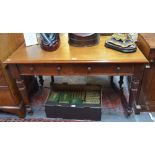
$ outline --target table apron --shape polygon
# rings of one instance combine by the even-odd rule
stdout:
[[[68,75],[66,76],[81,75],[103,75],[133,75],[134,73],[134,64],[21,64],[17,66],[20,75],[50,75],[59,76],[63,76]]]

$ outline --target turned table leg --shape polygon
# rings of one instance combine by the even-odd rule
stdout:
[[[129,114],[132,113],[132,108],[134,107],[135,109],[135,106],[138,107],[136,103],[137,101],[137,97],[140,85],[140,79],[139,79],[134,76],[133,76],[131,80],[130,86],[130,90],[129,93],[130,91],[129,99],[128,112]],[[139,109],[140,111],[140,106]]]
[[[135,69],[134,74],[131,79],[129,94],[129,99],[128,110],[128,114],[131,114],[133,110],[133,107],[136,113],[140,113],[141,107],[141,106],[137,104],[137,103],[139,96],[141,86],[142,80],[143,75],[144,67],[143,65],[135,65]]]
[[[26,87],[24,81],[22,77],[18,77],[20,78],[16,79],[17,86],[22,96],[24,103],[26,107],[27,112],[30,114],[34,113],[33,112],[32,109],[32,105],[31,107],[30,103],[27,92]]]
[[[10,65],[10,69],[12,74],[16,81],[17,86],[20,93],[25,106],[23,106],[24,109],[26,105],[26,108],[27,112],[31,114],[32,112],[33,114],[32,108],[30,104],[30,100],[29,100],[27,91],[24,81],[22,77],[19,73],[18,69],[16,65]],[[20,113],[19,111],[19,115],[22,117],[23,116],[21,116],[23,112],[21,111]]]
[[[141,106],[137,104],[138,99],[141,86],[142,78],[143,77],[144,65],[140,65],[138,64],[134,66],[134,72],[132,76],[130,84],[129,97],[129,103],[127,100],[125,94],[124,96],[123,83],[123,76],[120,76],[119,85],[120,88],[116,87],[113,81],[113,76],[111,76],[111,81],[110,79],[111,85],[114,89],[120,96],[123,108],[124,108],[125,115],[129,116],[133,111],[133,107],[135,112],[136,113],[140,113]]]

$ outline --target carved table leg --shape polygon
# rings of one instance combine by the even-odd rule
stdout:
[[[140,88],[142,80],[144,68],[144,65],[137,65],[139,64],[135,65],[134,69],[134,73],[132,77],[132,79],[130,84],[129,97],[129,101],[128,103],[125,94],[124,96],[123,85],[122,87],[123,83],[123,76],[120,76],[120,79],[119,84],[120,88],[116,87],[113,81],[113,77],[111,77],[111,84],[114,89],[120,96],[123,108],[124,108],[125,115],[128,116],[133,112],[133,107],[136,113],[138,113],[141,108],[141,106],[139,105],[137,105],[137,101],[139,96]]]
[[[16,65],[10,65],[11,72],[16,81],[18,89],[21,95],[23,101],[25,106],[23,106],[24,109],[26,105],[26,108],[28,113],[32,113],[32,108],[30,104],[30,100],[29,100],[26,88],[24,81],[22,77],[19,73],[18,69]],[[19,114],[20,116],[20,111]],[[22,114],[22,111],[21,112]]]
[[[24,83],[24,79],[23,81],[22,77],[18,77],[20,78],[16,79],[17,86],[22,96],[24,102],[26,106],[27,111],[29,114],[33,114],[32,107],[31,107],[27,92],[26,87]]]
[[[134,75],[131,80],[130,89],[129,104],[128,109],[128,113],[132,113],[132,108],[135,104],[136,106],[136,96],[138,92],[138,87],[140,82],[139,79],[137,79]]]
[[[135,113],[140,113],[141,106],[136,104],[138,103],[137,102],[139,95],[140,90],[141,86],[140,88],[141,84],[143,75],[144,67],[143,65],[138,65],[136,66],[135,67],[135,72],[133,73],[136,73],[132,76],[130,86],[130,91],[129,100],[128,109],[128,113],[131,114],[132,112],[132,108],[135,108],[133,109],[137,112]]]

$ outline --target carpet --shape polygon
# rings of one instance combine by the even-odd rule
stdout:
[[[31,97],[31,104],[34,112],[33,115],[29,115],[27,114],[25,119],[21,119],[17,117],[19,116],[7,114],[0,114],[0,122],[78,122],[80,121],[85,122],[85,120],[65,120],[61,119],[53,118],[50,119],[46,117],[44,106],[49,95],[50,91],[49,87],[50,79],[49,77],[44,77],[45,82],[44,87],[44,88],[39,90],[37,93],[32,96]],[[65,81],[62,82],[67,82],[68,79],[70,80],[69,82],[72,83],[77,83],[82,81],[83,83],[86,81],[90,83],[100,84],[104,86],[103,88],[102,97],[102,106],[101,104],[102,110],[102,115],[104,116],[106,115],[110,116],[115,115],[119,115],[124,117],[124,110],[122,106],[120,96],[112,89],[110,85],[109,78],[93,77],[94,78],[89,77],[85,80],[86,79],[81,79],[85,77],[71,78],[62,78],[58,77],[59,78],[55,78],[55,80],[57,83],[61,83],[62,81],[63,80],[67,80]],[[126,94],[127,94],[128,97],[128,91]],[[101,118],[104,119],[103,117]]]
[[[102,96],[102,110],[104,114],[107,114],[112,115],[117,114],[124,115],[124,111],[121,101],[120,97],[114,90],[110,88],[105,88],[107,89],[103,89]]]
[[[39,118],[0,118],[0,122],[90,122],[86,120],[72,120],[58,119],[53,119]]]

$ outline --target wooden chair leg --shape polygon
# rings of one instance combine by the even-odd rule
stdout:
[[[50,85],[52,86],[54,83],[54,76],[51,76],[51,81]]]
[[[122,86],[124,82],[123,79],[124,81],[124,76],[120,76],[119,85],[120,89],[124,88]]]
[[[113,75],[112,77],[111,75],[110,80],[111,86],[114,87]]]
[[[39,82],[41,86],[42,88],[44,83],[43,76],[39,76]]]

